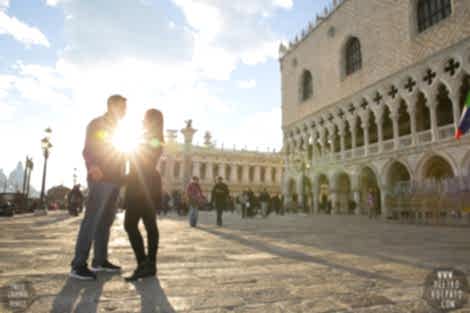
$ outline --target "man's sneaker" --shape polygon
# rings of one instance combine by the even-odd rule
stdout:
[[[72,269],[72,270],[69,275],[70,277],[75,278],[81,280],[96,280],[96,274],[93,272],[89,270],[87,266],[83,266],[76,268]]]
[[[101,265],[93,265],[91,268],[92,271],[97,272],[105,272],[114,273],[119,272],[121,271],[121,267],[118,266],[113,264],[108,261],[106,261]]]

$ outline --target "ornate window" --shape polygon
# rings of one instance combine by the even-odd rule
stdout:
[[[350,75],[359,70],[362,68],[362,60],[361,45],[359,39],[355,37],[354,37],[350,39],[349,40],[346,45],[345,55],[346,63],[346,75]]]
[[[421,32],[434,25],[451,15],[452,9],[451,4],[451,0],[419,0],[417,5],[418,21],[418,31]]]
[[[309,99],[313,96],[313,78],[311,72],[307,70],[304,70],[302,74],[301,80],[300,97],[301,101],[305,101]]]

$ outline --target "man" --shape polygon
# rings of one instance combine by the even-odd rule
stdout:
[[[261,209],[261,213],[263,217],[267,217],[269,213],[269,207],[270,197],[266,189],[264,189],[261,193],[259,197],[260,205]]]
[[[274,210],[277,215],[279,215],[281,210],[281,200],[278,193],[276,193],[271,199],[271,209]]]
[[[112,95],[107,102],[108,110],[104,115],[93,120],[88,126],[83,154],[88,172],[88,177],[89,196],[84,218],[81,224],[77,239],[75,250],[75,256],[72,262],[72,270],[69,276],[83,280],[95,280],[97,271],[116,272],[120,271],[120,267],[108,262],[108,245],[110,229],[113,223],[117,209],[116,204],[125,169],[125,161],[123,157],[112,145],[112,139],[118,123],[126,114],[126,98],[119,95]],[[88,268],[87,263],[92,243],[94,243],[94,258],[92,262],[92,271]]]
[[[191,227],[196,227],[198,218],[198,211],[199,207],[204,201],[204,197],[201,188],[199,184],[199,178],[196,176],[194,176],[191,183],[188,186],[186,192],[189,204],[190,209],[189,216],[189,223]]]
[[[229,198],[229,190],[227,185],[223,182],[223,178],[222,177],[218,177],[217,182],[213,188],[211,196],[211,201],[217,212],[217,224],[218,226],[222,226],[222,215],[224,210],[226,209]]]
[[[83,202],[84,197],[80,190],[80,185],[75,185],[72,190],[68,193],[67,198],[67,202],[69,213],[73,216],[78,216],[81,207]]]

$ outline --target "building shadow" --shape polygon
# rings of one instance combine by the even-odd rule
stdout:
[[[321,265],[338,270],[351,273],[352,274],[362,278],[380,280],[389,283],[399,283],[403,281],[389,276],[360,269],[345,265],[330,262],[330,261],[322,257],[314,256],[293,250],[288,249],[268,244],[259,240],[253,239],[247,239],[232,233],[227,233],[211,228],[201,227],[199,230],[218,236],[224,239],[234,241],[251,248],[267,253],[281,257],[307,263],[312,263]]]
[[[50,313],[97,313],[98,305],[104,286],[116,274],[104,273],[99,273],[97,281],[82,281],[75,279],[69,277],[59,293],[55,298]]]
[[[133,283],[140,297],[141,301],[141,313],[174,313],[176,312],[169,302],[167,297],[160,284],[158,278],[154,277],[150,277]]]

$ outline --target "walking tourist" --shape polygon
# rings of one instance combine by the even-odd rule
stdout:
[[[157,210],[160,210],[162,205],[162,184],[161,177],[156,168],[162,152],[163,136],[163,116],[161,112],[155,109],[151,109],[146,112],[144,120],[144,127],[145,133],[143,142],[130,159],[130,167],[127,181],[127,185],[125,205],[126,209],[124,222],[124,226],[128,236],[137,261],[137,267],[132,275],[125,280],[129,281],[134,281],[147,276],[154,276],[156,273],[156,260],[159,238],[159,234],[156,219]],[[138,224],[142,218],[147,234],[148,254],[145,253],[143,238],[138,228]]]
[[[377,212],[376,205],[375,196],[374,192],[372,188],[370,188],[367,194],[367,200],[368,212],[369,218],[374,218],[377,216]]]
[[[69,214],[73,216],[78,216],[79,213],[83,204],[84,197],[81,191],[80,190],[80,185],[75,185],[72,189],[67,195],[67,203]]]
[[[189,223],[191,227],[197,227],[198,213],[199,207],[204,201],[204,197],[201,188],[199,184],[199,178],[196,176],[194,176],[191,183],[187,186],[187,194],[189,205]]]
[[[212,205],[216,208],[217,216],[217,224],[218,226],[222,226],[222,218],[223,212],[227,207],[227,206],[229,199],[229,189],[227,185],[223,182],[223,178],[222,177],[218,177],[217,182],[213,188],[212,190],[211,199]]]
[[[81,224],[75,247],[75,255],[72,262],[70,276],[81,280],[95,280],[97,275],[93,272],[102,271],[113,272],[120,271],[120,267],[109,262],[108,257],[108,245],[110,230],[116,215],[116,202],[123,179],[125,167],[125,159],[113,146],[111,140],[115,131],[117,124],[126,114],[126,98],[119,95],[110,96],[107,103],[108,109],[104,115],[93,120],[87,127],[85,146],[83,154],[88,172],[88,186],[89,190],[88,201],[84,217]],[[94,243],[94,258],[92,262],[92,271],[88,268],[87,263],[92,243]]]
[[[271,199],[271,210],[275,212],[278,216],[281,212],[281,200],[278,193],[276,193]]]
[[[266,189],[264,189],[261,193],[259,197],[260,206],[261,210],[261,214],[264,218],[265,217],[268,215],[269,206],[270,202],[270,197]]]

